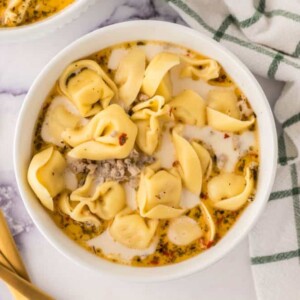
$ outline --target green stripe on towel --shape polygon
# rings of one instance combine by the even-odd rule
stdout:
[[[274,79],[275,77],[275,75],[278,69],[278,67],[280,63],[283,59],[284,58],[282,54],[278,53],[277,53],[272,62],[267,73],[267,74],[270,79]]]
[[[284,17],[297,22],[300,22],[300,15],[287,11],[281,9],[277,9],[269,12],[264,12],[264,15],[269,18],[271,17],[278,16]]]
[[[223,36],[228,28],[234,21],[233,17],[230,15],[226,17],[219,28],[214,35],[214,37],[213,37],[216,41],[220,41]]]
[[[294,115],[288,119],[284,122],[282,124],[282,128],[285,128],[290,126],[300,121],[300,113],[298,113]]]
[[[300,56],[300,41],[299,41],[293,54],[293,56],[298,57]]]
[[[293,194],[293,201],[294,217],[295,225],[296,229],[297,237],[298,248],[300,248],[300,201],[299,194]],[[292,183],[292,187],[294,188],[298,187],[298,177],[297,168],[295,164],[294,164],[290,166],[290,170]]]
[[[222,37],[222,39],[229,41],[259,53],[270,57],[273,59],[280,52],[276,51],[272,51],[266,48],[252,43],[245,40],[240,39],[228,34],[224,33]],[[176,6],[183,11],[197,22],[206,30],[212,34],[215,35],[217,31],[206,23],[199,15],[181,0],[168,0],[166,1],[170,2]],[[286,64],[294,67],[298,69],[300,69],[300,65],[288,59],[287,59],[285,55],[282,60],[282,62]]]
[[[252,17],[249,18],[242,21],[237,21],[238,26],[242,28],[246,28],[249,27],[257,22],[262,16],[265,10],[265,0],[260,0],[260,1],[257,8],[254,9],[256,10]]]
[[[265,8],[266,1],[264,0],[260,0],[259,4],[258,5],[255,9],[256,10],[252,17],[246,19],[242,21],[237,21],[237,25],[242,28],[247,28],[256,23],[260,20],[263,16],[267,18],[278,17],[276,16],[284,17],[291,20],[296,22],[300,22],[300,15],[285,10],[279,9],[274,10],[270,11],[266,11]]]
[[[293,195],[299,195],[300,193],[300,187],[296,187],[288,190],[285,190],[273,192],[270,194],[269,201],[277,200],[279,199],[283,199]]]
[[[283,133],[279,136],[278,141],[278,163],[284,165],[287,163],[286,147],[284,137],[284,133]]]
[[[268,263],[281,261],[291,259],[296,257],[300,257],[300,249],[297,249],[297,250],[285,252],[281,252],[276,254],[264,256],[252,257],[251,260],[251,264],[254,265],[263,264]]]

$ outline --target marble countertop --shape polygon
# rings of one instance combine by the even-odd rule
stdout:
[[[25,209],[18,193],[13,171],[13,161],[12,156],[14,129],[20,108],[27,92],[34,79],[49,60],[59,51],[74,40],[91,31],[104,26],[122,21],[140,19],[157,19],[184,24],[180,17],[162,0],[97,0],[95,4],[78,19],[58,31],[37,40],[33,40],[23,43],[5,44],[0,45],[0,140],[2,141],[0,149],[0,207],[5,213],[33,282],[46,291],[58,300],[132,299],[154,299],[158,300],[170,298],[174,300],[195,299],[200,296],[211,300],[223,298],[233,300],[237,299],[250,300],[256,299],[250,266],[248,250],[248,241],[244,240],[239,246],[222,260],[203,272],[179,280],[162,283],[144,284],[131,283],[105,277],[76,265],[54,249],[39,232],[32,222]],[[271,103],[278,97],[282,86],[269,80],[258,78]],[[0,300],[12,300],[5,286],[0,280]]]

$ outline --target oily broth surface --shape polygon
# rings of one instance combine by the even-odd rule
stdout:
[[[31,1],[23,19],[20,24],[14,23],[10,25],[5,25],[3,18],[4,13],[9,3],[9,0],[0,0],[0,27],[13,27],[31,24],[36,22],[41,21],[57,13],[62,10],[66,7],[74,2],[76,0],[33,0]],[[25,2],[24,0],[21,1]]]
[[[81,246],[98,256],[113,262],[130,264],[133,266],[144,266],[142,267],[160,266],[179,262],[197,255],[216,244],[230,229],[233,226],[249,203],[247,203],[239,211],[229,211],[217,210],[213,208],[211,203],[207,196],[207,182],[203,180],[203,186],[201,196],[202,200],[206,205],[216,225],[216,235],[213,242],[207,243],[201,238],[185,246],[178,246],[170,242],[167,237],[168,220],[161,220],[157,230],[158,244],[155,252],[145,257],[136,256],[129,262],[120,261],[114,257],[109,257],[103,253],[102,249],[88,245],[87,241],[99,235],[105,231],[109,225],[111,221],[104,221],[100,227],[96,229],[74,221],[70,217],[60,213],[56,208],[54,212],[47,211],[56,224],[64,233]],[[112,79],[115,71],[108,67],[109,58],[113,50],[120,49],[129,49],[134,46],[146,47],[144,45],[159,46],[164,46],[165,50],[177,48],[179,51],[195,55],[200,58],[205,57],[184,48],[174,45],[161,42],[148,42],[141,41],[119,44],[93,54],[87,58],[95,60]],[[38,120],[34,139],[33,152],[36,153],[50,145],[43,141],[41,137],[41,129],[47,108],[53,99],[62,94],[56,84],[47,98]],[[253,147],[247,155],[239,159],[234,171],[238,174],[243,174],[244,169],[249,161],[259,162],[258,145],[258,132],[256,124],[249,129],[255,134],[256,142],[257,147]],[[220,77],[214,80],[211,80],[207,83],[212,86],[219,86],[223,87],[234,86],[234,90],[237,96],[245,98],[242,92],[234,83],[228,74],[221,68]],[[185,212],[185,215],[195,220],[201,227],[204,232],[209,231],[199,206],[197,206]],[[217,167],[216,156],[213,156],[213,177],[220,172]],[[67,145],[64,149],[56,147],[61,153],[65,154],[68,149]],[[257,173],[255,173],[255,182],[257,181]],[[226,138],[226,133],[223,137]],[[249,202],[253,199],[249,199]]]

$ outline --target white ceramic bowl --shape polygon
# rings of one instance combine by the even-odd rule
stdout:
[[[114,275],[136,281],[160,281],[178,278],[201,270],[216,262],[223,257],[244,238],[256,222],[263,210],[269,196],[275,175],[277,156],[277,144],[276,131],[272,114],[267,100],[259,84],[243,63],[227,50],[211,39],[193,30],[186,27],[169,23],[156,21],[132,21],[103,28],[87,35],[72,44],[62,51],[48,63],[33,84],[23,104],[19,118],[16,131],[14,153],[15,172],[20,192],[25,205],[35,224],[50,243],[62,253],[74,261],[82,265],[106,275]],[[261,159],[259,178],[255,200],[249,206],[226,236],[213,247],[205,252],[181,263],[155,268],[138,268],[114,264],[100,258],[84,250],[58,229],[35,196],[27,183],[26,174],[31,156],[32,139],[36,120],[45,98],[65,67],[73,61],[89,55],[106,47],[122,42],[136,40],[157,40],[175,43],[199,52],[219,61],[233,79],[247,96],[256,114],[259,128],[259,138]]]
[[[0,43],[15,42],[15,41],[20,42],[33,39],[42,37],[48,33],[60,28],[76,19],[91,5],[96,1],[94,0],[76,0],[64,9],[53,15],[41,21],[26,25],[14,27],[6,28],[0,28]]]

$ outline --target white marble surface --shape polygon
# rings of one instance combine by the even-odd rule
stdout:
[[[20,107],[28,89],[36,76],[47,62],[61,49],[80,36],[97,28],[117,22],[135,19],[158,19],[185,24],[162,0],[97,0],[96,4],[80,18],[57,32],[48,35],[43,38],[20,44],[19,43],[0,45],[0,203],[0,207],[6,212],[8,220],[32,279],[37,285],[52,295],[58,300],[137,299],[171,299],[176,300],[204,298],[213,300],[222,298],[233,300],[238,299],[249,300],[256,299],[250,267],[248,249],[248,241],[244,240],[239,246],[222,260],[210,268],[202,272],[180,280],[162,283],[148,284],[135,284],[104,277],[76,265],[60,254],[45,240],[32,223],[18,194],[13,172],[12,152],[14,128]],[[282,87],[277,83],[264,79],[258,78],[272,104],[277,97]],[[6,300],[12,299],[4,285],[0,280],[0,300]]]

